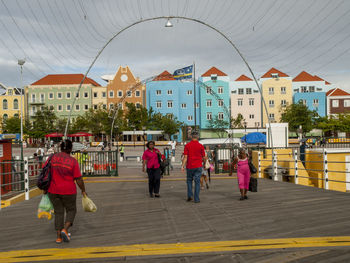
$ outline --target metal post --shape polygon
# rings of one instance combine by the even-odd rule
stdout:
[[[30,196],[29,195],[29,176],[28,157],[24,157],[24,174],[25,190],[25,200],[29,200]]]
[[[118,176],[119,176],[119,171],[118,173],[119,168],[118,164],[119,162],[118,158],[119,160],[119,133],[117,133],[116,140],[117,138],[117,143],[116,158],[116,171],[115,175]],[[118,129],[119,131],[119,126]]]
[[[328,166],[327,155],[327,151],[325,148],[323,153],[324,167],[324,173],[325,189],[327,190],[329,189],[328,174]]]
[[[294,150],[294,166],[295,176],[294,181],[295,179],[295,184],[298,184],[298,154],[297,150]]]
[[[259,178],[262,178],[261,169],[261,153],[259,150],[258,155],[258,168]]]
[[[275,151],[273,151],[273,164],[274,174],[273,179],[274,181],[278,181],[278,175],[277,160],[277,152]]]
[[[196,86],[195,71],[195,63],[193,63],[193,74],[194,90],[194,95],[193,93],[194,97],[194,130],[196,131],[197,120],[196,119],[196,110],[197,112],[196,107]]]

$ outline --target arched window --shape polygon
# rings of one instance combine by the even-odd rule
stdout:
[[[8,109],[8,103],[7,99],[4,99],[3,102],[3,108],[4,110]]]
[[[16,113],[15,115],[14,113],[14,117],[19,118],[19,114]]]
[[[13,106],[14,109],[18,109],[19,108],[18,103],[18,99],[14,99]]]
[[[4,113],[3,118],[4,121],[8,119],[8,115],[6,113],[5,115]]]

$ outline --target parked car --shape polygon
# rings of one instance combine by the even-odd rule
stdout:
[[[77,142],[73,142],[72,152],[80,151],[85,150],[89,149],[88,148],[88,147],[81,143]]]

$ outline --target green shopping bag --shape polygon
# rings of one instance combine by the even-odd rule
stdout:
[[[54,213],[54,209],[52,204],[47,194],[44,194],[39,204],[38,211],[38,217],[39,219],[44,218],[51,220],[52,218],[52,214]]]

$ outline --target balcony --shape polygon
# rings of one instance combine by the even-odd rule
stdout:
[[[32,105],[36,104],[34,105],[40,105],[45,104],[45,100],[43,99],[38,99],[40,98],[36,99],[33,98],[29,100],[29,104],[34,104]]]

